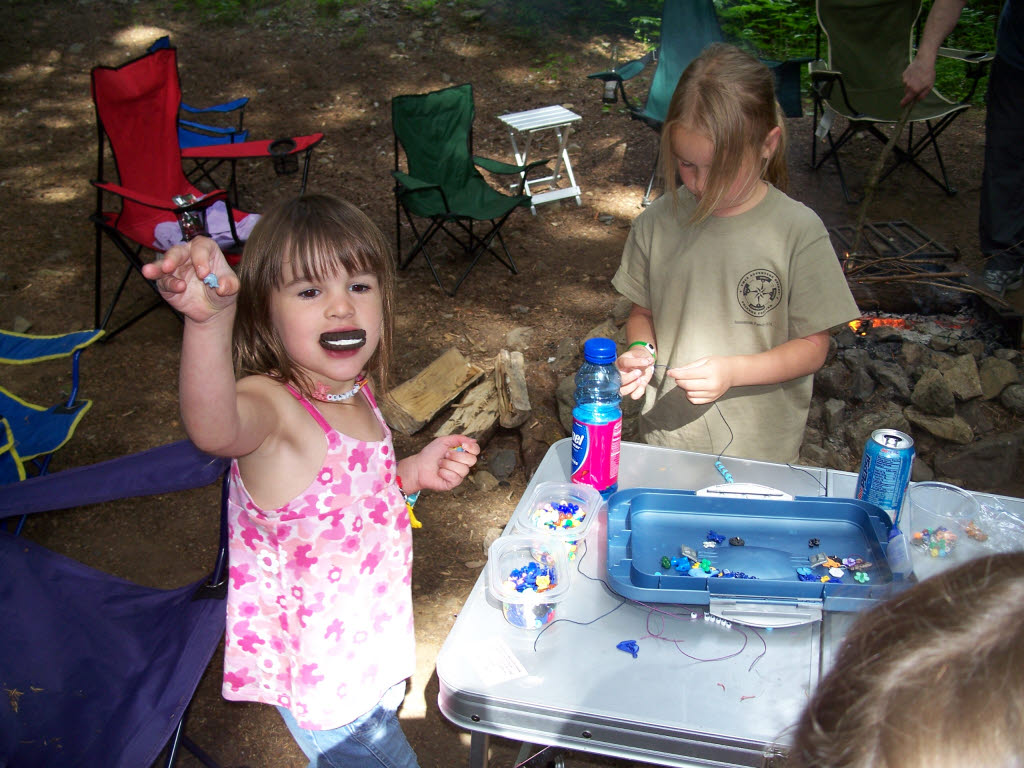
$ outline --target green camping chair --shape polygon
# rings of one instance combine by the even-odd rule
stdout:
[[[517,270],[500,230],[516,207],[529,207],[531,197],[522,193],[527,171],[548,161],[542,160],[519,166],[472,155],[472,126],[475,115],[472,86],[464,84],[425,94],[396,96],[392,100],[392,114],[395,148],[396,243],[400,269],[405,269],[419,253],[423,255],[436,282],[449,296],[453,296],[478,261],[487,251],[516,275]],[[445,286],[425,246],[439,232],[445,232],[465,253],[471,262],[449,291]],[[477,166],[495,174],[520,174],[517,195],[507,195],[491,187],[478,170]],[[417,240],[407,255],[402,258],[401,215],[403,210]],[[400,148],[405,152],[407,172],[400,170]],[[474,231],[474,225],[482,223],[488,228],[482,235]],[[428,221],[423,230],[415,224],[418,218]],[[501,246],[503,254],[494,249],[495,241]]]
[[[903,109],[899,106],[905,92],[901,75],[913,58],[913,38],[922,0],[817,0],[816,6],[819,25],[817,57],[809,64],[814,112],[811,161],[815,170],[829,159],[833,160],[845,199],[853,203],[838,152],[857,134],[865,131],[886,145],[890,137],[878,126],[899,123]],[[939,136],[957,117],[968,109],[977,84],[993,54],[941,48],[940,55],[965,62],[970,85],[968,93],[955,103],[933,89],[924,99],[913,106],[908,119],[905,143],[893,146],[893,163],[880,175],[879,182],[908,162],[950,195],[957,193],[948,176],[938,142]],[[933,149],[941,179],[919,163],[920,155],[929,148]],[[837,138],[832,137],[836,117],[846,118],[845,128]],[[827,37],[827,57],[821,58],[821,33]],[[818,140],[826,141],[829,148],[818,156]]]
[[[603,80],[605,87],[604,103],[615,103],[620,94],[631,117],[640,120],[656,131],[660,130],[665,119],[671,98],[682,73],[707,45],[716,42],[726,42],[716,14],[713,0],[665,0],[661,22],[659,47],[642,58],[624,63],[611,70],[590,74],[587,78]],[[775,73],[777,99],[788,117],[802,117],[800,94],[800,67],[811,59],[804,58],[784,61],[762,59]],[[643,107],[627,94],[625,84],[641,73],[652,61],[657,66]],[[645,207],[649,202],[658,168],[656,158],[643,200]]]

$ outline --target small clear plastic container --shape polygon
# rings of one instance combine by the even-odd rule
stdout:
[[[575,559],[578,542],[584,538],[596,519],[603,500],[599,492],[590,486],[568,482],[551,481],[538,483],[526,504],[520,506],[513,523],[513,533],[535,535],[554,538],[564,543],[569,561]]]
[[[908,492],[909,504],[909,520],[901,523],[902,531],[908,542],[917,577],[921,579],[970,558],[968,551],[975,549],[969,545],[977,532],[981,505],[971,493],[954,485],[938,482],[921,482],[911,486]]]
[[[509,534],[496,539],[489,548],[487,569],[487,589],[492,598],[500,603],[504,617],[511,625],[528,630],[537,630],[554,621],[558,602],[564,599],[570,585],[570,568],[565,547],[559,539],[546,536]]]

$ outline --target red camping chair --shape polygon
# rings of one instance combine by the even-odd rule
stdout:
[[[184,176],[178,133],[178,117],[181,94],[175,48],[164,48],[147,54],[118,67],[97,67],[92,70],[91,86],[99,135],[96,209],[91,219],[96,227],[95,266],[95,328],[106,329],[108,339],[165,303],[150,282],[157,299],[112,330],[106,328],[133,270],[141,276],[142,250],[163,251],[155,236],[157,225],[181,222],[183,217],[206,212],[213,203],[223,201],[227,209],[226,228],[220,243],[231,264],[238,262],[244,242],[238,227],[248,213],[234,209],[225,190],[203,193]],[[223,157],[230,160],[246,157],[278,157],[269,149],[274,142],[262,141],[187,149],[187,157]],[[104,234],[129,262],[112,298],[103,309],[102,257]],[[323,138],[322,134],[281,140],[290,148],[283,158],[292,160],[297,167],[297,153],[306,152],[306,169],[301,182],[304,190],[311,150]],[[109,144],[119,183],[105,181],[105,155]],[[120,198],[120,210],[104,210],[104,191]]]
[[[283,175],[298,172],[298,155],[304,155],[301,189],[305,189],[312,149],[324,138],[322,133],[264,141],[248,141],[249,131],[243,127],[245,108],[249,101],[248,97],[239,97],[228,102],[200,108],[181,102],[182,114],[178,121],[178,135],[183,159],[188,161],[191,167],[186,170],[186,177],[193,183],[198,184],[205,181],[214,187],[227,187],[232,204],[238,205],[239,200],[236,173],[238,159],[272,157],[276,174]],[[212,175],[225,163],[229,168],[228,184],[220,185]],[[169,36],[163,36],[152,43],[148,52],[171,47]],[[216,125],[196,120],[217,118],[234,120],[232,125]]]

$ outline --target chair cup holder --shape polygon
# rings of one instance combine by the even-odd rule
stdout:
[[[272,158],[273,167],[277,175],[286,175],[294,173],[298,171],[298,157],[292,154],[296,147],[296,142],[290,138],[280,138],[272,142],[269,146],[269,152]]]

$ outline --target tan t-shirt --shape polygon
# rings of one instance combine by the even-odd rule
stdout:
[[[678,207],[670,195],[662,196],[634,221],[613,285],[623,296],[653,312],[659,363],[677,368],[705,356],[752,354],[769,350],[789,340],[804,337],[860,317],[823,223],[810,209],[770,186],[766,197],[752,209],[734,217],[713,217],[698,226],[686,224],[697,202],[685,189],[680,189]],[[813,376],[809,375],[780,384],[732,388],[714,404],[692,405],[663,368],[657,368],[648,387],[640,421],[641,436],[648,443],[694,451],[781,462],[797,461],[811,396]]]

